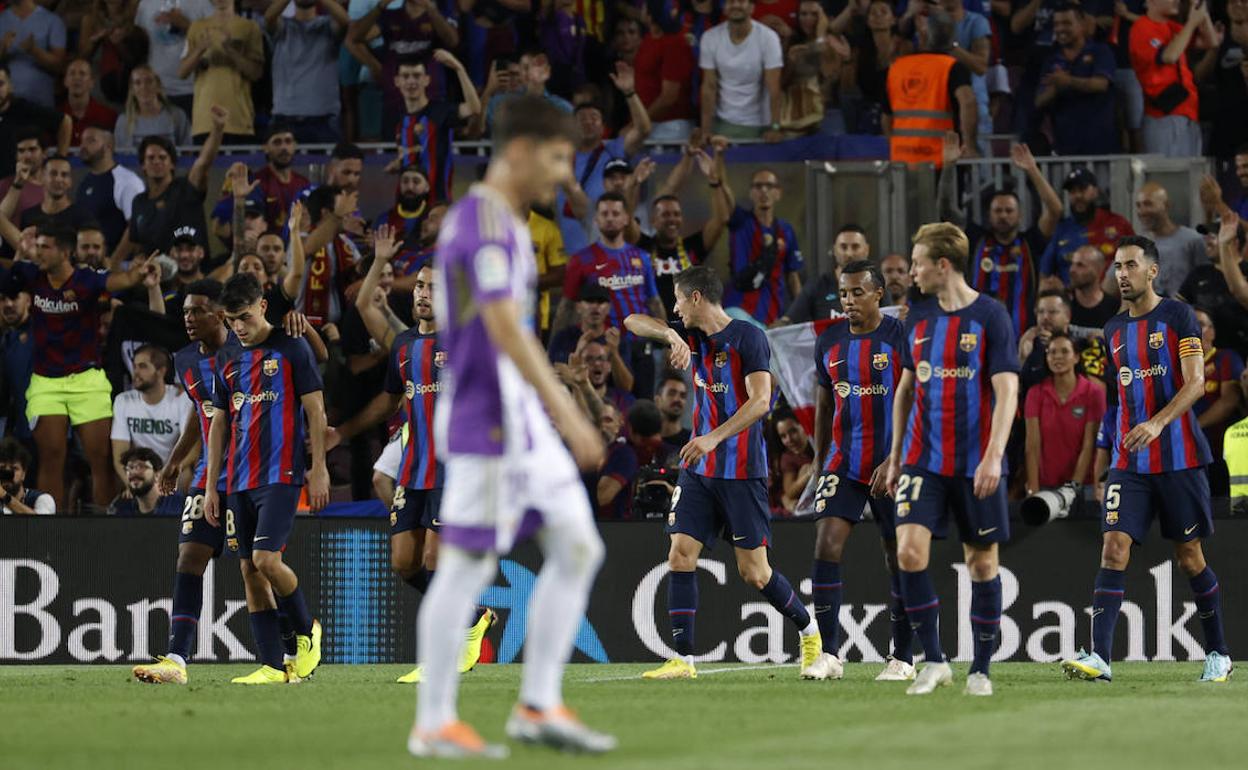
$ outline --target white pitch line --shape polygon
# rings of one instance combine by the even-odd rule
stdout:
[[[752,665],[703,670],[698,670],[698,677],[722,673],[798,667],[797,663],[791,664],[780,664]],[[598,683],[618,681],[625,681],[641,679],[641,674],[626,676],[596,677],[576,680],[580,682],[591,683]]]

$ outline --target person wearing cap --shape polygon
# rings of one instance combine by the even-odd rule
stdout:
[[[145,190],[143,181],[136,173],[117,163],[114,157],[114,138],[111,130],[90,126],[83,130],[78,154],[88,171],[79,184],[77,193],[78,205],[89,218],[98,224],[105,236],[107,247],[111,251],[119,244],[131,217],[134,199]]]
[[[1085,167],[1077,167],[1068,174],[1062,185],[1069,203],[1069,214],[1058,221],[1051,239],[1040,260],[1040,268],[1042,289],[1070,285],[1071,279],[1070,269],[1074,253],[1086,245],[1094,246],[1101,251],[1106,266],[1111,262],[1118,240],[1134,233],[1131,222],[1102,204],[1098,181],[1092,171]]]
[[[1057,155],[1106,155],[1120,152],[1120,139],[1116,124],[1115,103],[1111,97],[1115,66],[1113,52],[1102,42],[1087,39],[1086,13],[1076,2],[1063,2],[1053,13],[1055,47],[1043,67],[1039,90],[1036,96],[1036,107],[1040,110],[1047,110],[1053,122],[1055,139],[1054,149]]]
[[[611,307],[611,295],[607,289],[597,284],[586,284],[581,287],[576,304],[577,323],[559,330],[552,336],[548,351],[552,363],[567,363],[570,356],[592,340],[606,344],[609,353],[612,377],[615,382],[632,386],[634,378],[626,362],[631,355],[631,344],[619,335],[618,330],[611,330],[608,325]]]
[[[752,19],[754,0],[726,0],[724,7],[724,22],[706,31],[700,40],[699,65],[702,74],[700,127],[705,135],[719,134],[732,139],[763,139],[778,142],[782,137],[779,124],[782,101],[781,76],[783,65],[783,53],[779,35],[769,27]]]

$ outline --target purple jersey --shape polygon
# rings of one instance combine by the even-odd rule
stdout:
[[[30,262],[15,262],[5,282],[4,292],[12,297],[21,291],[30,292],[32,299],[30,309],[32,337],[34,341],[33,372],[44,377],[62,377],[100,367],[101,351],[100,341],[101,300],[106,294],[107,273],[81,268],[74,269],[67,281],[59,287],[53,287],[46,273]]]
[[[752,323],[734,319],[720,332],[710,335],[698,330],[677,328],[690,347],[694,386],[693,401],[693,437],[707,435],[725,422],[748,401],[745,379],[751,372],[770,372],[770,349],[764,332]],[[741,432],[722,441],[715,450],[688,467],[690,471],[706,477],[729,479],[767,478],[768,469],[763,430],[764,420],[758,420]]]
[[[192,342],[174,355],[174,366],[177,378],[194,405],[200,426],[202,439],[206,441],[209,434],[211,420],[215,411],[213,395],[216,378],[216,353],[205,352],[199,342]],[[195,467],[190,487],[194,489],[206,489],[206,469],[207,451],[202,451]],[[237,348],[239,344],[233,333],[228,333],[226,342],[220,350]],[[227,489],[225,474],[218,481],[219,492]]]
[[[213,407],[230,410],[232,428],[228,450],[229,491],[235,493],[273,484],[302,485],[304,480],[306,425],[301,396],[323,390],[322,380],[308,343],[303,338],[290,338],[281,327],[274,327],[264,342],[252,347],[240,346],[219,351],[217,355],[217,377],[213,394]]]
[[[546,419],[535,391],[522,377],[510,360],[491,342],[481,316],[481,306],[498,301],[513,300],[521,323],[531,329],[535,318],[537,269],[528,228],[500,195],[483,185],[475,186],[449,210],[441,226],[434,264],[439,288],[435,300],[439,338],[449,363],[443,371],[443,396],[437,401],[437,445],[445,448],[445,455],[497,455],[525,452],[533,448],[533,421]]]
[[[834,323],[822,332],[816,343],[816,374],[819,385],[832,391],[835,407],[831,420],[831,442],[823,471],[868,484],[874,469],[884,461],[891,449],[892,415],[893,398],[902,372],[902,356],[906,344],[903,324],[895,318],[884,316],[875,331],[860,335],[851,332],[849,322]]]
[[[934,298],[915,304],[908,313],[904,366],[915,372],[915,394],[902,451],[903,463],[947,477],[973,477],[990,439],[994,395],[991,380],[996,373],[1017,373],[1020,369],[1011,320],[1003,304],[982,293],[970,305],[954,312],[944,312]]]
[[[424,490],[442,487],[442,467],[437,458],[433,434],[434,410],[436,396],[440,389],[438,374],[445,364],[445,353],[438,347],[436,336],[421,334],[417,327],[412,327],[397,336],[392,345],[385,385],[386,392],[403,395],[401,412],[407,432],[403,442],[397,483],[407,489]]]
[[[1211,463],[1211,453],[1204,435],[1198,425],[1196,411],[1189,410],[1166,426],[1157,438],[1142,448],[1130,453],[1122,451],[1122,439],[1134,427],[1156,415],[1173,399],[1183,384],[1181,361],[1191,356],[1203,357],[1200,326],[1191,307],[1176,300],[1163,298],[1153,310],[1141,316],[1131,316],[1129,312],[1120,313],[1107,322],[1104,332],[1110,346],[1113,365],[1118,374],[1119,414],[1110,468],[1144,474],[1169,472],[1203,466]]]

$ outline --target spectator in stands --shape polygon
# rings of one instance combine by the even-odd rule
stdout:
[[[167,384],[171,367],[169,352],[150,343],[135,350],[132,366],[132,387],[118,395],[114,400],[112,429],[110,434],[114,467],[123,485],[122,497],[129,495],[125,487],[127,481],[125,454],[134,447],[153,450],[162,463],[168,459],[194,406],[179,386]]]
[[[1083,9],[1074,2],[1066,2],[1055,8],[1053,24],[1056,46],[1044,65],[1036,105],[1039,111],[1047,110],[1053,122],[1054,138],[1053,147],[1057,155],[1095,155],[1114,154],[1120,151],[1114,102],[1110,97],[1115,65],[1112,51],[1105,44],[1087,37],[1087,17]]]
[[[798,6],[797,25],[787,43],[784,70],[782,74],[783,106],[779,122],[785,132],[812,133],[822,128],[823,133],[839,135],[846,133],[844,115],[840,108],[839,94],[844,65],[853,56],[849,43],[842,35],[828,33],[829,20],[819,0],[802,0]]]
[[[273,122],[288,127],[298,142],[333,144],[340,139],[337,123],[340,106],[338,90],[338,54],[350,20],[345,6],[334,0],[294,0],[295,10],[291,17],[284,13],[292,0],[272,0],[264,15],[265,25],[272,47]]]
[[[0,349],[0,377],[4,378],[0,389],[8,392],[8,398],[0,409],[0,418],[7,426],[7,433],[27,443],[32,443],[31,430],[26,413],[26,392],[31,380],[34,342],[30,319],[32,298],[30,292],[22,291],[11,296],[0,291]],[[33,468],[27,463],[27,469]]]
[[[115,145],[119,149],[131,153],[149,136],[160,136],[176,146],[188,146],[191,141],[191,126],[186,112],[167,98],[160,78],[153,69],[143,64],[131,71],[130,88],[123,111],[117,118],[114,128]]]
[[[1142,226],[1140,234],[1150,238],[1156,243],[1160,258],[1160,271],[1154,283],[1157,293],[1166,296],[1173,296],[1180,288],[1190,272],[1197,266],[1208,263],[1203,238],[1192,228],[1174,223],[1170,216],[1170,203],[1167,190],[1158,183],[1151,181],[1144,184],[1137,193],[1135,201],[1136,215]],[[1104,284],[1114,287],[1111,291],[1117,291],[1117,283],[1109,273]]]
[[[1118,297],[1105,293],[1102,289],[1102,279],[1106,271],[1106,259],[1103,251],[1091,244],[1084,244],[1075,250],[1069,266],[1071,318],[1072,325],[1090,333],[1102,331],[1106,322],[1119,312],[1121,302]]]
[[[1201,130],[1199,124],[1199,97],[1187,51],[1194,42],[1198,49],[1217,48],[1217,37],[1204,0],[1195,0],[1185,24],[1174,21],[1179,12],[1179,0],[1147,0],[1146,13],[1133,23],[1130,35],[1131,62],[1144,93],[1145,109],[1141,139],[1143,152],[1174,157],[1199,157],[1202,153]]]
[[[865,32],[853,48],[845,81],[857,86],[860,96],[857,115],[848,121],[851,131],[867,134],[881,134],[883,129],[882,121],[887,100],[887,74],[896,59],[914,52],[912,41],[899,32],[892,5],[886,0],[870,0],[865,17]],[[852,12],[856,5],[850,2],[846,7],[846,12]]]
[[[41,138],[42,132],[34,126],[23,126],[13,132],[13,145],[16,151],[16,162],[33,169],[42,169],[45,153]],[[40,204],[44,196],[44,189],[38,178],[25,182],[15,210],[19,212]],[[14,175],[12,173],[0,180],[0,199],[6,194],[14,181]]]
[[[1200,308],[1209,315],[1217,335],[1213,342],[1221,349],[1234,351],[1242,357],[1248,350],[1248,268],[1242,260],[1243,237],[1239,217],[1227,210],[1217,233],[1217,248],[1211,256],[1209,263],[1193,269],[1179,291],[1180,298]]]
[[[604,336],[604,341],[590,340],[581,345],[579,351],[582,362],[587,367],[590,386],[600,402],[615,407],[620,414],[625,414],[636,400],[629,389],[622,387],[623,383],[616,382],[612,375],[613,361],[620,357],[618,351],[619,337],[615,335]]]
[[[1140,132],[1144,111],[1144,99],[1141,87],[1132,65],[1130,51],[1130,32],[1135,20],[1141,17],[1145,11],[1146,0],[1124,0],[1113,4],[1111,34],[1108,41],[1114,48],[1116,69],[1113,83],[1119,117],[1121,145],[1131,152],[1140,152]]]
[[[987,18],[980,12],[968,10],[963,0],[939,0],[939,5],[953,22],[955,45],[947,52],[971,72],[971,86],[976,100],[978,120],[976,132],[977,142],[976,148],[981,156],[991,156],[987,137],[993,130],[989,110],[989,96],[985,77],[990,62],[992,32]]]
[[[356,279],[361,258],[359,250],[347,235],[346,222],[357,208],[358,193],[346,191],[335,185],[323,185],[314,189],[307,199],[308,224],[313,232],[303,237],[302,246],[307,257],[306,273],[295,308],[307,316],[310,323],[328,339],[335,342],[339,336],[338,325],[345,305],[346,289]],[[298,237],[298,232],[292,227],[291,239]]]
[[[1111,211],[1100,202],[1101,194],[1096,176],[1087,167],[1077,167],[1070,172],[1063,183],[1069,203],[1070,214],[1059,221],[1041,261],[1042,284],[1049,288],[1068,284],[1070,280],[1070,266],[1075,252],[1084,245],[1091,245],[1099,249],[1109,264],[1119,239],[1135,233],[1126,217]]]
[[[417,166],[403,166],[399,172],[395,198],[395,205],[375,218],[373,222],[374,229],[386,224],[395,230],[400,246],[393,264],[398,275],[413,275],[432,253],[425,248],[433,245],[426,240],[428,233],[424,225],[433,212],[429,202],[429,183]],[[436,238],[436,226],[432,235]]]
[[[193,79],[179,76],[180,63],[186,47],[187,33],[192,23],[213,14],[212,0],[139,0],[135,22],[147,35],[149,45],[147,64],[158,85],[163,84],[163,92],[167,97],[168,106],[182,111],[184,116],[192,112]],[[122,132],[118,130],[119,146],[132,147],[142,140],[143,135],[130,135],[130,142],[121,141]],[[134,78],[140,67],[131,72],[131,98],[133,98],[135,83]],[[180,138],[170,137],[171,141],[183,146],[189,142]]]
[[[542,3],[543,9],[539,14],[543,14],[538,23],[537,35],[542,49],[545,53],[540,54],[544,60],[549,59],[547,66],[553,68],[554,88],[562,93],[570,93],[573,88],[582,84],[586,75],[586,51],[588,43],[586,32],[586,22],[577,12],[578,0],[556,0],[550,3]],[[553,76],[548,68],[548,78]]]
[[[1213,114],[1209,116],[1211,127],[1209,154],[1221,161],[1231,158],[1248,142],[1248,121],[1244,120],[1248,112],[1248,80],[1245,75],[1243,63],[1248,56],[1248,3],[1244,0],[1231,0],[1224,5],[1227,17],[1225,37],[1220,47],[1214,50],[1212,82],[1217,96],[1212,105]]]
[[[0,14],[0,56],[7,60],[14,94],[44,107],[53,107],[57,76],[60,72],[66,58],[66,31],[64,23],[57,15],[32,0],[18,0]]]
[[[607,343],[613,379],[621,383],[625,383],[632,389],[633,377],[627,363],[631,353],[630,343],[620,338],[619,329],[609,326],[611,306],[611,293],[600,284],[588,283],[581,286],[576,305],[577,323],[558,330],[552,335],[548,352],[550,359],[553,363],[566,363],[573,354],[579,352],[589,341],[599,341]],[[608,342],[609,334],[613,339]]]
[[[1022,365],[1020,376],[1020,391],[1025,395],[1026,391],[1043,380],[1049,373],[1047,355],[1048,342],[1057,335],[1071,337],[1082,373],[1100,383],[1108,367],[1108,350],[1099,330],[1081,330],[1087,335],[1076,339],[1074,335],[1077,330],[1072,329],[1070,301],[1061,289],[1045,289],[1040,292],[1035,303],[1036,325],[1024,332],[1019,341],[1019,354]]]
[[[80,30],[70,30],[71,36],[77,39],[77,57],[92,63],[98,75],[99,91],[109,105],[118,105],[124,100],[131,71],[135,65],[143,64],[147,57],[149,44],[147,33],[136,25],[136,3],[132,0],[94,0],[88,13],[83,16]]]
[[[43,183],[44,197],[40,204],[25,210],[16,219],[18,226],[21,230],[42,225],[64,227],[73,233],[86,219],[81,208],[74,203],[70,194],[72,187],[72,168],[68,159],[58,155],[46,156],[41,170],[18,168],[13,184],[0,205],[0,215],[7,219],[13,219],[13,208],[19,199],[24,188],[37,172]]]
[[[450,201],[453,169],[451,153],[456,131],[481,111],[481,102],[465,68],[449,51],[438,49],[432,54],[432,59],[457,76],[465,100],[457,104],[441,99],[431,101],[429,97],[430,79],[428,64],[420,60],[401,60],[394,78],[402,100],[398,119],[392,128],[399,157],[386,168],[393,172],[405,167],[418,167],[429,184],[429,200],[434,203]]]
[[[596,517],[600,520],[626,520],[631,518],[633,484],[639,467],[637,454],[628,438],[621,434],[623,423],[622,413],[614,404],[608,403],[603,405],[599,420],[599,429],[607,446],[604,463],[597,473],[589,476],[593,484],[592,492],[596,510]],[[652,424],[658,424],[658,420],[654,419]]]
[[[364,152],[354,144],[339,142],[331,151],[326,174],[326,183],[335,187],[341,192],[348,194],[358,194],[363,168]],[[325,228],[317,237],[327,242],[335,232],[342,231],[353,241],[360,243],[365,242],[366,222],[356,207],[353,207],[343,219],[323,219],[320,224]],[[311,194],[318,188],[315,184],[305,188],[299,195],[299,199],[306,203]],[[312,243],[319,249],[322,244],[319,240]],[[305,226],[309,223],[305,217]],[[305,242],[305,250],[309,246]]]
[[[1042,210],[1034,225],[1024,231],[1021,226],[1021,203],[1018,193],[1012,189],[998,189],[992,193],[989,204],[989,221],[986,227],[976,223],[967,222],[965,229],[971,247],[968,271],[972,287],[1001,301],[1010,312],[1015,334],[1021,334],[1032,325],[1031,309],[1035,300],[1037,267],[1061,214],[1061,200],[1041,172],[1027,145],[1016,144],[1010,149],[1013,166],[1023,171],[1040,196]],[[955,159],[960,152],[955,135],[949,132],[944,143],[945,163],[940,176],[941,214],[953,221],[963,221],[963,212],[958,209],[954,193]]]
[[[478,115],[469,128],[468,133],[474,137],[486,136],[491,132],[497,111],[506,99],[527,92],[528,84],[522,74],[522,57],[506,55],[495,59],[490,67],[484,90],[480,94],[480,98],[485,107],[483,113]],[[545,69],[546,80],[541,81],[540,94],[546,94],[546,83],[551,76],[549,63]],[[570,113],[572,105],[562,98],[552,94],[547,98],[556,104],[562,102],[566,104]]]
[[[186,177],[176,177],[177,150],[170,141],[160,136],[148,136],[139,145],[140,167],[146,180],[146,189],[133,200],[131,218],[127,234],[131,246],[147,252],[157,250],[167,254],[172,244],[173,231],[182,226],[192,226],[203,239],[200,245],[207,249],[204,203],[209,171],[222,142],[229,113],[219,105],[212,108],[213,128]]]
[[[885,256],[880,262],[880,267],[885,283],[885,289],[886,295],[892,298],[894,304],[905,306],[908,305],[913,282],[910,272],[910,262],[908,257],[901,253],[893,253]]]
[[[726,0],[724,6],[725,22],[705,32],[700,41],[699,64],[702,76],[700,125],[705,135],[720,134],[732,139],[752,139],[761,137],[768,141],[778,141],[783,138],[779,123],[782,99],[781,79],[783,55],[780,38],[772,29],[750,18],[756,6],[752,0]]]
[[[145,188],[143,180],[131,170],[117,163],[114,157],[114,138],[110,127],[93,126],[86,129],[82,137],[79,158],[87,168],[87,173],[79,184],[77,196],[79,206],[88,218],[98,224],[105,236],[106,245],[110,252],[120,243],[132,214],[133,201]]]
[[[841,226],[834,239],[832,251],[834,258],[833,268],[830,272],[822,273],[813,281],[807,281],[784,315],[773,322],[772,326],[780,326],[830,318],[833,311],[840,311],[839,286],[839,275],[842,268],[851,262],[870,258],[870,246],[864,230],[857,224],[850,223]]]
[[[642,19],[647,28],[635,58],[637,92],[653,124],[650,139],[660,142],[683,142],[688,139],[694,126],[695,116],[691,89],[695,64],[689,39],[682,29],[680,5],[669,0],[646,0],[642,6]]]
[[[84,59],[75,59],[67,66],[64,77],[65,99],[59,106],[60,111],[70,117],[72,126],[71,146],[81,145],[83,132],[88,127],[96,127],[111,132],[117,120],[117,112],[93,98],[92,93],[95,86],[95,78],[90,62]]]
[[[1195,307],[1195,314],[1200,327],[1205,361],[1204,374],[1205,392],[1192,408],[1209,444],[1214,461],[1209,467],[1210,492],[1215,496],[1226,496],[1229,490],[1229,481],[1223,456],[1223,437],[1227,429],[1238,417],[1242,393],[1240,379],[1245,370],[1243,358],[1235,351],[1217,347],[1214,342],[1218,332],[1211,314],[1205,308]]]
[[[238,16],[235,11],[235,0],[212,0],[214,11],[212,15],[192,23],[187,33],[186,50],[179,65],[178,76],[184,78],[194,75],[194,98],[191,116],[192,135],[197,143],[203,142],[215,128],[217,117],[215,110],[218,104],[226,110],[225,139],[232,144],[248,144],[254,142],[255,126],[255,110],[252,98],[252,83],[261,79],[264,73],[264,49],[262,32],[254,21]]]
[[[777,464],[778,475],[774,483],[778,487],[780,504],[783,510],[790,515],[796,512],[799,500],[808,483],[817,470],[814,460],[814,452],[809,438],[801,424],[792,412],[782,412],[774,418],[773,425],[784,451],[780,455]]]
[[[74,255],[74,262],[76,267],[86,267],[96,270],[102,270],[107,269],[107,260],[109,255],[104,234],[95,223],[89,222],[79,227],[76,234],[76,245]]]
[[[297,138],[292,127],[286,124],[274,123],[267,128],[264,139],[263,150],[266,162],[264,166],[253,173],[257,186],[255,197],[261,199],[265,220],[270,228],[284,228],[292,204],[310,184],[307,178],[293,169],[292,164],[298,149]]]
[[[0,512],[6,515],[12,514],[25,515],[53,515],[56,511],[56,505],[52,496],[45,492],[25,486],[27,470],[31,464],[31,455],[16,439],[9,437],[0,442]]]
[[[0,176],[13,175],[17,157],[15,136],[28,127],[38,128],[41,136],[54,138],[58,154],[67,154],[72,133],[72,123],[69,117],[47,106],[25,99],[15,93],[8,63],[0,56]]]
[[[1050,336],[1045,353],[1049,375],[1027,392],[1024,405],[1026,489],[1027,494],[1071,482],[1081,485],[1090,483],[1095,437],[1105,411],[1106,392],[1103,386],[1076,372],[1077,358],[1074,341],[1062,332]]]
[[[776,174],[768,169],[760,169],[751,176],[750,199],[753,205],[752,210],[737,207],[728,221],[731,280],[725,291],[724,307],[738,307],[764,325],[771,324],[800,292],[802,287],[799,272],[803,266],[801,251],[792,225],[776,216],[775,207],[782,197],[782,189]]]
[[[184,499],[181,495],[161,496],[157,478],[164,465],[162,457],[150,448],[136,447],[125,452],[121,459],[123,470],[123,492],[109,505],[108,515],[127,517],[139,515],[157,515],[176,516],[182,513]]]
[[[685,409],[688,396],[688,385],[681,371],[667,369],[658,377],[654,400],[662,415],[663,423],[660,433],[664,442],[678,452],[690,440],[691,431],[684,423]]]

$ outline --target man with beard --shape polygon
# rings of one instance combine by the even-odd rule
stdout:
[[[987,227],[968,222],[964,231],[971,245],[967,279],[972,288],[997,299],[1009,309],[1016,339],[1035,322],[1032,313],[1036,290],[1037,266],[1061,213],[1061,200],[1039,169],[1029,148],[1022,144],[1011,147],[1011,159],[1015,167],[1023,171],[1039,194],[1043,209],[1035,225],[1024,231],[1021,227],[1021,203],[1018,192],[1004,187],[993,192],[988,206],[989,222]],[[956,135],[948,134],[944,144],[945,162],[940,179],[941,215],[951,221],[967,221],[955,202],[955,161],[960,150]]]
[[[164,465],[160,456],[151,449],[138,447],[126,451],[120,459],[124,472],[123,479],[124,485],[122,494],[109,506],[108,515],[127,517],[143,515],[154,515],[175,516],[181,514],[184,500],[182,495],[162,496],[156,477]]]
[[[394,206],[376,217],[373,222],[374,230],[387,225],[395,230],[399,241],[399,250],[394,261],[409,264],[408,259],[414,252],[420,252],[436,238],[436,228],[432,238],[426,239],[423,229],[424,222],[430,213],[428,181],[417,165],[406,165],[400,171]],[[413,264],[412,273],[419,267]]]
[[[770,325],[776,327],[830,318],[833,311],[839,312],[842,308],[839,296],[839,275],[845,266],[854,262],[870,259],[870,245],[865,232],[861,226],[851,223],[840,226],[835,236],[832,249],[834,260],[833,268],[830,272],[822,273],[812,281],[806,282],[801,292],[789,306],[785,314]],[[887,292],[884,296],[884,302],[889,305]]]
[[[1084,244],[1073,252],[1069,267],[1071,324],[1080,328],[1081,336],[1095,333],[1098,337],[1107,321],[1119,312],[1120,299],[1103,291],[1101,281],[1105,271],[1106,261],[1104,252],[1092,244]]]
[[[39,490],[25,487],[26,472],[31,463],[31,454],[14,438],[5,438],[0,444],[0,511],[4,514],[35,515],[50,515],[55,513],[55,503],[51,495]]]
[[[131,216],[133,201],[144,189],[144,183],[138,175],[117,163],[114,158],[114,138],[111,131],[96,127],[88,127],[83,133],[79,156],[89,171],[78,186],[78,204],[90,218],[100,225],[105,235],[109,250],[115,248],[120,241]]]
[[[297,142],[290,127],[280,124],[273,124],[267,129],[262,147],[267,163],[253,174],[257,185],[249,197],[260,203],[268,226],[272,228],[281,228],[285,226],[288,213],[293,203],[310,184],[309,180],[291,168],[297,148]],[[228,195],[219,202],[213,211],[214,218],[229,222],[232,207],[232,198]]]
[[[123,456],[133,448],[146,448],[155,451],[162,464],[171,454],[193,405],[180,388],[168,386],[166,380],[171,364],[168,352],[154,345],[147,344],[139,348],[134,355],[131,389],[119,394],[114,401],[111,437],[114,467],[123,483],[123,497],[127,494],[125,487],[128,477]]]
[[[803,259],[793,225],[777,216],[776,207],[783,195],[779,177],[771,170],[764,168],[751,175],[749,196],[752,203],[752,210],[736,206],[728,222],[731,281],[725,292],[725,307],[739,308],[766,326],[775,321],[794,298],[801,294]]]
[[[76,246],[74,256],[75,266],[98,270],[106,269],[108,256],[107,246],[105,236],[101,229],[94,223],[86,223],[78,228],[76,235]]]
[[[895,304],[904,308],[908,306],[913,283],[910,273],[910,259],[902,253],[892,253],[883,257],[880,263],[880,268],[885,284],[886,296],[890,296]],[[900,316],[904,321],[904,314]]]
[[[684,425],[685,406],[688,396],[688,385],[679,371],[668,369],[662,374],[656,387],[655,400],[663,419],[660,435],[666,444],[678,451],[690,440],[691,430]]]
[[[1085,167],[1072,169],[1063,184],[1070,205],[1070,215],[1058,221],[1051,240],[1041,259],[1040,266],[1043,288],[1059,287],[1070,283],[1070,266],[1075,252],[1084,245],[1094,246],[1104,255],[1106,264],[1120,238],[1135,234],[1128,219],[1101,205],[1098,181],[1093,172]],[[1245,157],[1246,174],[1248,174],[1248,156]]]
[[[45,158],[41,169],[18,165],[13,185],[0,202],[0,216],[13,221],[13,210],[20,199],[23,188],[37,175],[43,180],[44,196],[41,203],[22,212],[16,220],[19,230],[44,225],[68,228],[72,231],[76,230],[87,218],[80,207],[74,204],[69,194],[72,186],[72,169],[68,159],[58,155],[50,155]]]

